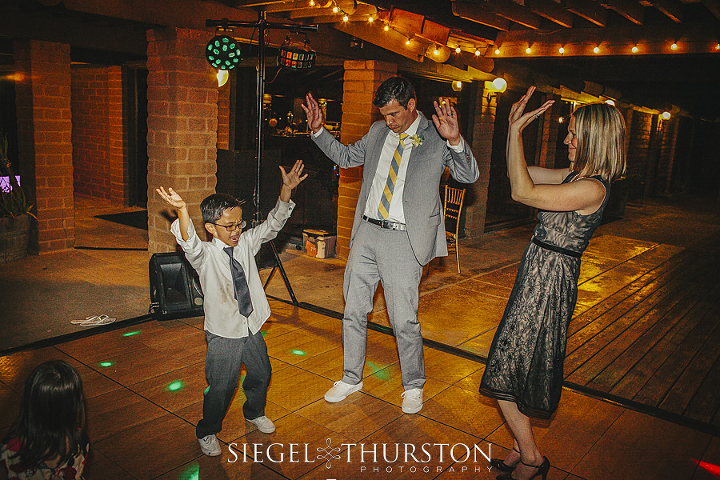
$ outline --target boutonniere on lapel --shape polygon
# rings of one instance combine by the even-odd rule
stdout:
[[[416,134],[409,137],[412,142],[413,147],[418,147],[422,145],[424,140],[424,137],[421,133],[420,135]]]

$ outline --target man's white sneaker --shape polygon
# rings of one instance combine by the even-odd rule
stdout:
[[[347,398],[349,395],[362,389],[363,383],[362,381],[356,385],[351,385],[346,383],[342,381],[335,382],[333,387],[326,392],[324,397],[327,402],[334,403],[339,402]]]
[[[203,454],[209,456],[218,456],[222,453],[220,445],[216,437],[213,433],[212,435],[208,435],[202,438],[198,438],[199,443]]]
[[[423,389],[416,389],[405,390],[401,395],[402,399],[403,397],[402,409],[403,413],[412,414],[418,413],[422,409],[423,403]]]
[[[251,420],[249,419],[247,420],[257,426],[259,431],[267,434],[275,432],[275,426],[273,422],[269,418],[265,416],[261,416]]]

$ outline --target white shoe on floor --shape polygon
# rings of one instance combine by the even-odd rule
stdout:
[[[362,381],[356,385],[351,385],[346,383],[342,381],[335,382],[333,387],[326,392],[324,397],[327,402],[334,403],[339,402],[347,398],[349,395],[362,389],[363,383]]]
[[[209,456],[218,456],[222,453],[220,445],[216,437],[213,433],[212,435],[208,435],[202,438],[198,438],[199,443],[203,454]]]
[[[251,420],[249,418],[247,421],[257,426],[259,431],[266,434],[273,433],[276,429],[274,424],[267,416],[261,416]]]
[[[412,414],[418,413],[422,409],[423,403],[423,388],[417,388],[404,391],[401,395],[401,398],[403,398],[402,409],[403,413]]]

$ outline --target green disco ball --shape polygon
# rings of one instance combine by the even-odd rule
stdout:
[[[227,35],[217,35],[208,42],[205,53],[206,58],[212,67],[225,70],[230,70],[236,67],[242,59],[242,54],[239,43],[233,38]]]

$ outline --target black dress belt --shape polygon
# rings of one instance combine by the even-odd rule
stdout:
[[[577,258],[581,258],[582,254],[581,252],[577,252],[543,242],[539,240],[535,237],[533,237],[532,242],[542,248],[549,250],[569,256]]]
[[[404,224],[387,220],[380,220],[368,217],[363,214],[362,219],[367,222],[381,227],[382,228],[401,231],[406,231],[406,225]]]

